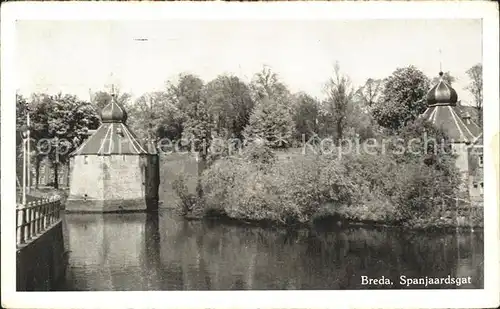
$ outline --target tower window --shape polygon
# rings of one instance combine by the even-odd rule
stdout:
[[[88,156],[84,156],[84,163],[85,165],[88,164]]]
[[[474,182],[473,185],[474,188],[478,188],[478,186],[477,182]]]
[[[484,162],[483,159],[483,155],[480,155],[479,158],[479,166],[482,167]]]

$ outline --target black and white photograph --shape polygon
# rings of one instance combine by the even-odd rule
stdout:
[[[132,16],[133,6],[110,6],[93,17],[95,10],[61,7],[74,15],[53,9],[19,12],[14,5],[2,7],[2,176],[2,269],[12,269],[2,279],[2,291],[9,284],[9,298],[2,297],[2,307],[60,308],[53,299],[66,296],[65,307],[94,306],[151,307],[153,299],[168,299],[171,291],[227,292],[198,306],[238,306],[264,305],[256,294],[230,294],[241,292],[333,292],[322,296],[325,307],[352,292],[374,291],[385,298],[407,289],[423,294],[399,301],[400,308],[428,301],[427,293],[442,301],[432,308],[449,308],[463,297],[470,308],[498,305],[498,140],[498,58],[498,30],[485,30],[498,22],[498,6],[465,2],[463,7],[449,3],[415,7],[413,19],[411,6],[375,17],[366,5],[328,15],[323,7],[298,9],[286,18],[277,13],[291,7],[283,3],[279,10],[262,8],[261,18],[256,5],[217,6],[209,19],[192,5],[176,14],[152,5],[145,14]],[[166,292],[140,302],[132,293],[104,294],[109,300],[98,301],[84,292]],[[192,304],[197,294],[181,294],[174,303],[160,302],[157,306]],[[371,297],[359,301],[363,294],[349,294],[349,304],[379,305]],[[28,295],[40,295],[45,301],[37,303]],[[6,26],[8,17],[9,40],[5,41]]]

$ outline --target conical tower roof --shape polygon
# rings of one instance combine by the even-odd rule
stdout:
[[[470,114],[461,106],[457,104],[458,96],[455,90],[447,83],[443,79],[443,73],[439,72],[440,78],[438,83],[428,92],[427,97],[428,107],[422,116],[425,119],[432,123],[437,127],[442,128],[454,142],[473,143],[481,134],[481,129],[471,118]]]
[[[102,109],[101,114],[102,125],[82,144],[70,155],[132,155],[155,154],[155,152],[148,151],[148,147],[144,147],[138,140],[136,135],[126,126],[127,114],[123,106],[116,102],[115,96],[112,96],[111,102]]]

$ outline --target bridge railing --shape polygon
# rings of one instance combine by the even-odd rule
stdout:
[[[58,195],[50,198],[41,199],[27,203],[26,205],[18,204],[16,210],[16,244],[21,245],[28,242],[38,235],[42,234],[54,224],[60,220],[61,199]]]

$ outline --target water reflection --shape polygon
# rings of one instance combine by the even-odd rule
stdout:
[[[252,227],[220,224],[212,222],[186,221],[168,211],[161,211],[158,215],[136,214],[66,214],[65,219],[69,257],[68,277],[63,290],[176,290],[287,289],[347,289],[376,288],[361,285],[361,275],[376,278],[384,276],[395,281],[394,286],[381,286],[377,288],[402,288],[398,283],[399,276],[422,277],[471,276],[472,283],[459,288],[483,288],[483,233],[445,234],[435,234],[376,229],[352,228],[337,230],[299,230],[293,232]],[[434,288],[449,288],[454,286],[443,286]]]
[[[150,215],[143,213],[131,213],[127,214],[66,214],[64,220],[67,237],[65,243],[69,252],[69,266],[67,279],[64,289],[73,290],[140,290],[159,289],[158,282],[158,261],[159,251],[158,216]]]

